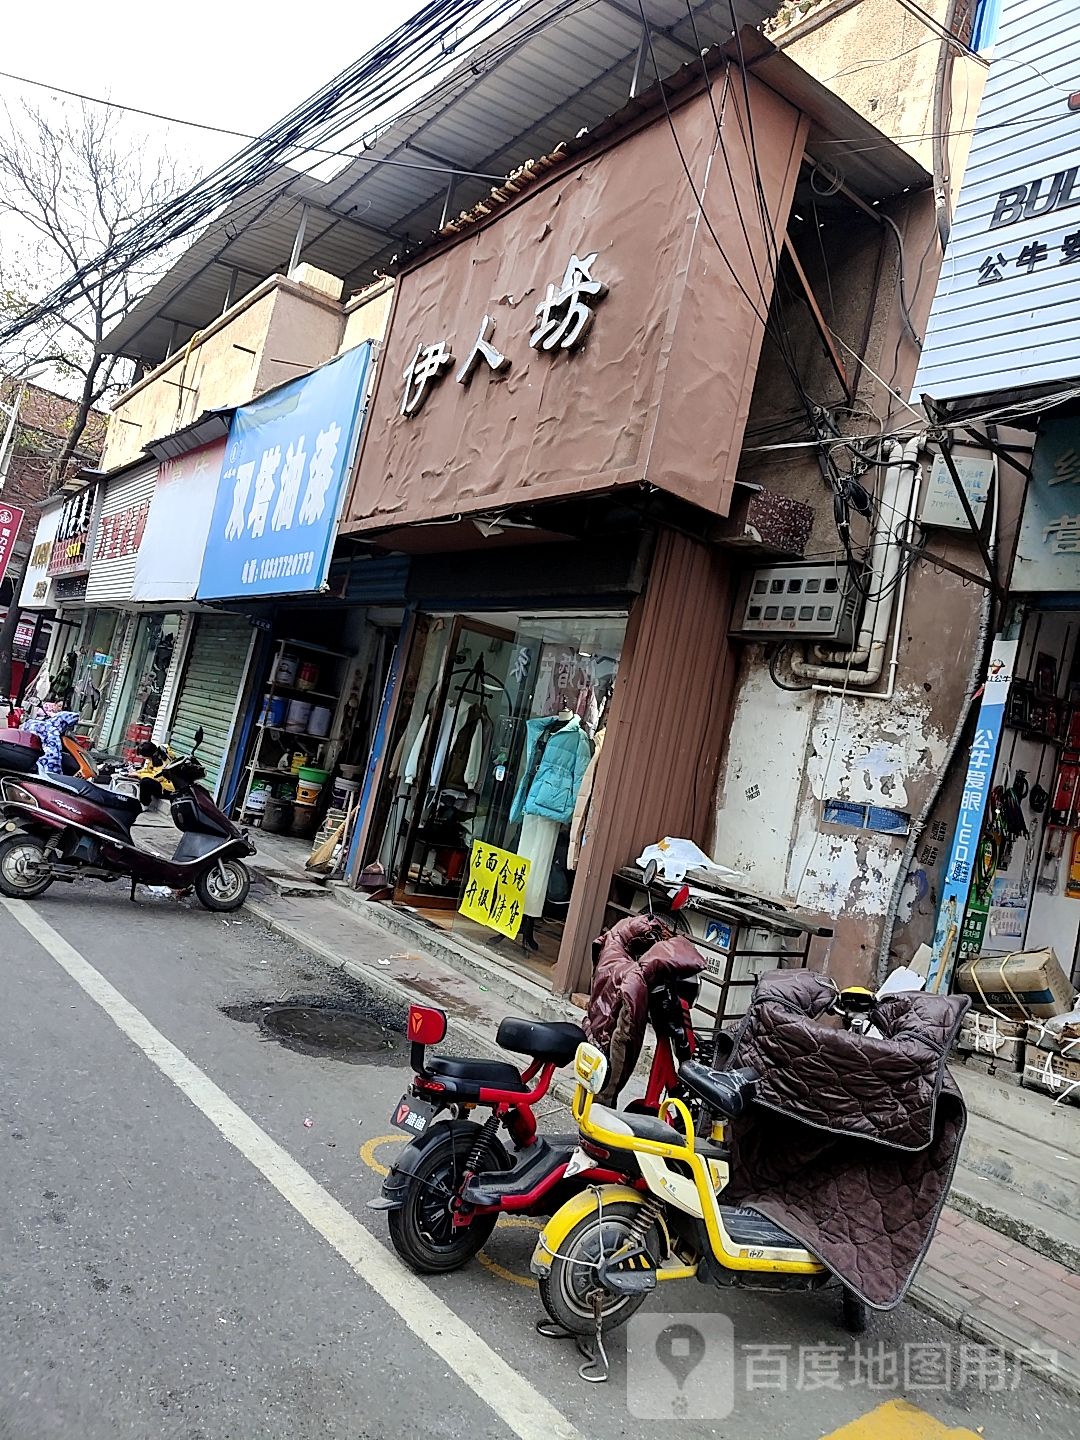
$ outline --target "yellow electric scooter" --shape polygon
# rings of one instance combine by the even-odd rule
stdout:
[[[594,1102],[606,1079],[607,1060],[597,1047],[584,1042],[576,1051],[573,1111],[582,1142],[567,1166],[566,1177],[596,1164],[596,1155],[612,1150],[633,1152],[640,1172],[640,1189],[628,1184],[591,1187],[566,1202],[545,1225],[530,1262],[550,1323],[537,1326],[542,1335],[593,1337],[595,1354],[578,1341],[586,1362],[579,1371],[583,1379],[602,1383],[609,1374],[603,1334],[627,1322],[659,1283],[693,1277],[725,1287],[810,1291],[833,1281],[826,1266],[771,1220],[748,1208],[725,1205],[716,1197],[727,1183],[729,1153],[723,1139],[724,1120],[738,1117],[751,1101],[757,1075],[753,1070],[715,1071],[694,1061],[683,1062],[679,1074],[692,1098],[691,1107],[675,1096],[664,1101],[659,1118],[615,1111]],[[866,1328],[867,1308],[847,1287],[843,1292],[843,1324],[854,1334]],[[863,1013],[874,998],[867,991],[840,993],[837,1008]]]

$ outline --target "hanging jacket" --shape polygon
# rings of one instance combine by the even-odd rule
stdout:
[[[23,727],[26,731],[38,735],[42,742],[43,755],[38,768],[45,773],[62,774],[62,737],[81,720],[78,712],[64,711],[38,719],[31,720]]]
[[[576,715],[566,722],[556,717],[542,717],[528,721],[524,771],[515,796],[510,818],[513,823],[527,814],[562,823],[571,819],[582,780],[591,756],[591,745],[581,726],[580,719]]]

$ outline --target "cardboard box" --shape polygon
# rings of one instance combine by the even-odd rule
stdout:
[[[970,996],[984,1009],[1009,1019],[1046,1018],[1071,1011],[1075,991],[1064,973],[1051,947],[1035,951],[978,957],[961,967],[957,975],[957,988]]]
[[[1056,1101],[1080,1104],[1080,1059],[1070,1059],[1050,1050],[1044,1049],[1029,1042],[1026,1046],[1021,1083],[1026,1088],[1038,1089],[1054,1096]]]
[[[1016,1072],[1022,1069],[1025,1042],[1028,1022],[1004,1020],[977,1010],[970,1010],[964,1019],[955,1043],[955,1051],[962,1057],[976,1056],[988,1060],[990,1073],[998,1066]]]

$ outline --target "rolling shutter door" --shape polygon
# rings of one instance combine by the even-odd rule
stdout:
[[[171,745],[179,751],[190,751],[197,727],[201,724],[206,734],[198,755],[206,770],[208,788],[216,792],[224,759],[230,740],[251,644],[253,631],[246,619],[234,616],[200,615],[196,620],[171,726]]]

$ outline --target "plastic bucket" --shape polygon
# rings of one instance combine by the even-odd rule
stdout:
[[[252,788],[245,803],[245,810],[252,814],[259,814],[264,813],[270,793],[270,789],[268,785],[261,783],[256,783]]]
[[[326,736],[329,732],[332,720],[332,712],[329,707],[320,705],[313,705],[308,722],[308,733],[313,736],[320,737]]]
[[[296,684],[297,688],[303,690],[311,690],[315,688],[318,682],[320,670],[317,664],[306,662],[300,666],[297,673]]]
[[[333,803],[341,808],[347,809],[354,799],[361,786],[361,781],[338,777],[333,784]]]
[[[299,662],[297,655],[283,654],[279,658],[275,668],[273,679],[275,683],[285,686],[291,686],[295,684]]]
[[[297,803],[294,808],[290,829],[292,834],[299,838],[312,838],[317,830],[317,813],[314,805],[304,805]]]
[[[288,705],[285,729],[294,733],[302,733],[307,730],[312,708],[311,701],[291,700]]]
[[[289,832],[293,820],[294,804],[291,799],[282,799],[271,795],[266,798],[262,826],[263,831],[276,834],[284,834]]]
[[[262,710],[260,717],[260,723],[265,726],[280,727],[284,725],[287,717],[288,703],[287,697],[266,695],[264,698]]]

